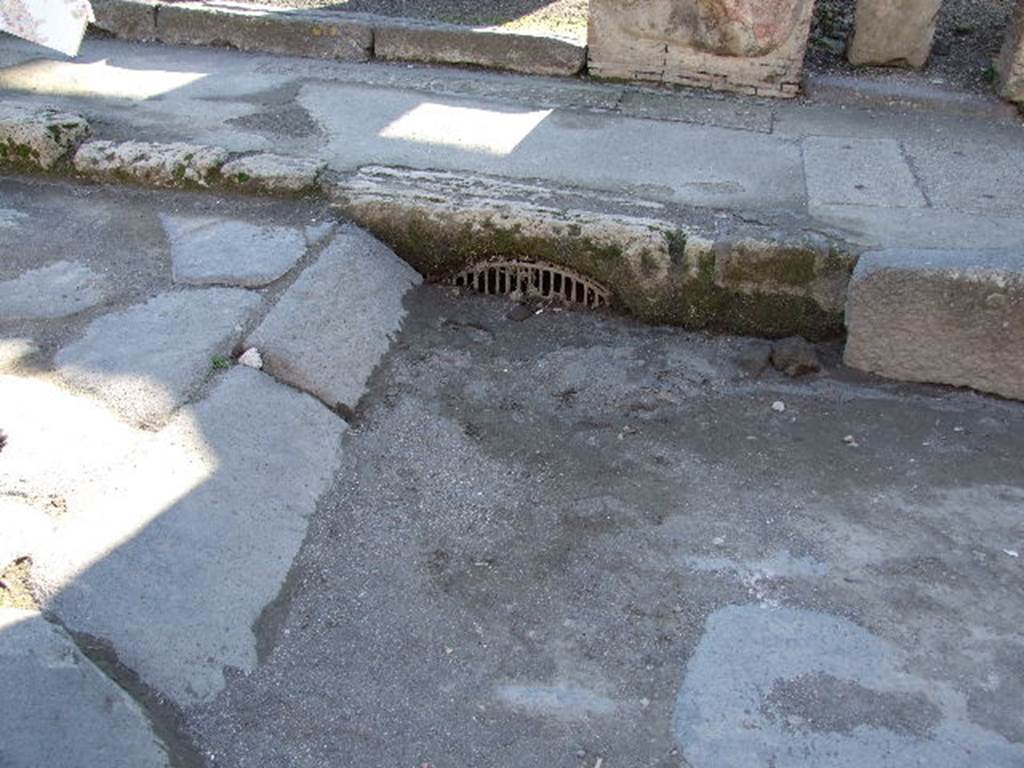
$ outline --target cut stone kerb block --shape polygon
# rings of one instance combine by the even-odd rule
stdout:
[[[1019,0],[1000,54],[995,63],[994,68],[997,74],[997,87],[1000,96],[1019,105],[1024,104],[1024,0]]]
[[[855,65],[902,66],[918,69],[923,67],[929,57],[941,0],[857,0],[855,15],[855,30],[848,54],[849,61]]]
[[[890,249],[862,255],[849,286],[846,313],[848,335],[844,361],[849,366],[897,379],[964,386],[1024,401],[1024,254],[1016,253]]]
[[[591,0],[588,39],[590,72],[594,77],[662,82],[757,95],[789,97],[797,94],[813,8],[812,0]]]

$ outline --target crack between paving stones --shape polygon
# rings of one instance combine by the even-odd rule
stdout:
[[[908,167],[916,187],[920,193],[925,203],[925,208],[933,208],[933,204],[925,188],[919,171],[915,164],[911,155],[909,154],[903,141],[898,141],[900,153]]]

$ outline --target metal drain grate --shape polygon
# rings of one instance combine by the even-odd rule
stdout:
[[[608,306],[610,302],[610,291],[592,280],[571,270],[542,262],[510,261],[492,261],[478,263],[467,268],[454,277],[453,284],[458,287],[468,288],[487,295],[505,295],[518,294],[523,296],[558,301],[591,309]]]

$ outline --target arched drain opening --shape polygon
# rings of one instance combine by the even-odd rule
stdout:
[[[595,309],[608,306],[611,299],[611,292],[593,280],[572,270],[543,262],[505,260],[482,262],[472,265],[456,275],[451,281],[455,286],[469,289],[487,295],[510,295],[556,301],[573,306]]]

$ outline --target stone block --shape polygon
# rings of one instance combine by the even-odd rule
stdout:
[[[259,349],[264,361],[264,369],[279,379],[316,396],[331,408],[353,409],[365,391],[369,377],[388,349],[392,338],[400,329],[405,313],[402,301],[405,293],[420,282],[420,276],[383,244],[363,231],[351,229],[341,231],[312,265],[308,267],[285,293],[245,344]]]
[[[850,286],[846,312],[848,336],[844,362],[852,367],[893,378],[964,386],[1024,401],[1024,255],[1019,251],[1010,253],[895,249],[866,253],[857,264]]]
[[[278,279],[292,268],[306,251],[306,237],[303,231],[296,227],[257,224],[235,219],[219,217],[200,217],[163,214],[161,220],[171,248],[173,278],[176,283],[201,286],[208,285],[262,287]]]
[[[183,707],[210,701],[225,684],[226,668],[248,673],[258,665],[257,639],[252,629],[264,608],[278,595],[305,536],[307,524],[322,493],[330,487],[340,458],[346,423],[310,397],[281,385],[263,373],[236,366],[219,379],[205,398],[183,410],[135,450],[94,474],[95,492],[74,491],[68,503],[73,512],[61,520],[53,541],[34,556],[33,573],[54,596],[47,605],[69,629],[107,639],[123,664],[137,672],[142,680]]]
[[[0,168],[9,167],[19,170],[49,170],[68,155],[89,133],[89,126],[86,120],[79,115],[50,108],[29,108],[8,104],[0,104]]]
[[[848,60],[855,65],[904,66],[914,68],[922,68],[929,57],[941,0],[858,0],[856,5],[854,34],[848,53]]]
[[[226,164],[221,170],[222,175],[226,181],[251,190],[275,194],[295,194],[316,190],[319,185],[319,177],[326,167],[326,163],[310,158],[292,157],[268,153],[262,153],[236,159]]]
[[[570,76],[578,74],[585,66],[585,47],[557,38],[505,32],[497,30],[481,30],[453,25],[418,23],[403,20],[399,22],[379,21],[375,26],[374,53],[377,58],[442,64],[473,65],[537,75]]]
[[[697,0],[652,0],[648,2],[623,2],[619,0],[591,0],[588,37],[590,74],[600,78],[653,81],[757,95],[791,97],[797,93],[813,7],[812,0],[726,0],[715,5]]]
[[[245,51],[351,61],[366,61],[372,56],[373,29],[364,19],[343,14],[330,14],[276,10],[272,8],[221,3],[214,7],[193,3],[176,3],[161,6],[158,14],[157,37],[161,42],[174,44],[227,46]]]
[[[76,153],[73,160],[74,167],[80,173],[93,177],[110,180],[130,180],[162,186],[177,186],[189,184],[207,186],[217,175],[221,167],[228,159],[228,152],[221,148],[179,143],[161,144],[136,141],[115,142],[109,141],[93,141],[82,145]]]
[[[91,0],[95,17],[92,26],[122,39],[136,41],[152,41],[157,39],[156,30],[156,16],[158,3],[144,0]]]
[[[997,88],[1000,96],[1009,101],[1024,105],[1024,0],[1019,0],[1000,53],[994,65],[997,75]]]

